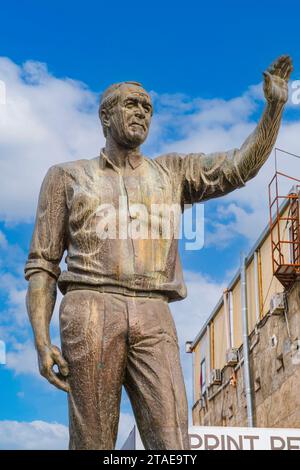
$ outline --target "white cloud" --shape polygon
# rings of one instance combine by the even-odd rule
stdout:
[[[37,353],[32,342],[29,340],[24,343],[19,343],[14,340],[11,344],[12,349],[8,351],[6,356],[7,362],[7,367],[12,370],[17,374],[31,374],[40,377],[39,372],[37,358]]]
[[[22,422],[14,421],[0,421],[0,450],[52,450],[56,449],[61,450],[68,448],[69,433],[68,428],[64,425],[56,423],[50,423],[43,421]]]
[[[67,426],[61,424],[42,421],[38,420],[30,422],[24,422],[4,420],[0,422],[0,450],[63,450],[68,448],[69,435],[69,431]],[[135,423],[133,415],[129,413],[121,413],[120,418],[117,443],[116,448],[120,448],[124,443],[133,427]]]
[[[193,389],[192,358],[190,354],[185,353],[185,342],[194,340],[206,320],[221,296],[226,283],[227,279],[222,283],[215,282],[202,274],[189,271],[185,271],[184,274],[189,296],[183,301],[175,303],[171,303],[170,307],[173,314],[177,330],[181,354],[181,360],[189,404],[189,411],[191,411],[193,403]]]
[[[2,249],[6,249],[8,245],[8,243],[5,235],[1,230],[0,232],[0,248]]]
[[[209,228],[206,232],[205,243],[205,247],[214,246],[217,250],[221,250],[230,245],[235,237],[242,236],[251,241],[257,239],[260,233],[268,221],[266,217],[266,208],[259,207],[262,210],[257,210],[245,208],[236,202],[230,202],[227,204],[220,204],[216,211],[208,217],[207,223],[209,224]]]
[[[31,328],[26,308],[25,297],[26,299],[27,284],[24,280],[23,275],[23,267],[21,263],[24,254],[17,244],[11,245],[4,237],[5,243],[5,247],[0,246],[2,262],[0,265],[3,271],[0,275],[1,287],[2,293],[5,298],[0,314],[0,339],[7,343],[7,367],[12,370],[17,374],[31,374],[37,377],[39,376],[37,361],[37,356],[32,339]],[[59,328],[59,309],[62,295],[58,290],[56,303],[51,322],[51,327],[52,343],[60,347]],[[0,243],[1,241],[1,231],[0,233]]]
[[[1,289],[1,293],[3,297],[3,302],[0,314],[0,338],[7,343],[7,351],[19,343],[28,339],[29,325],[28,317],[26,312],[25,299],[26,291],[24,287],[24,281],[16,275],[7,272],[0,274]]]
[[[100,129],[100,124],[97,118],[97,96],[93,93],[82,83],[66,78],[60,79],[53,76],[48,72],[45,64],[29,61],[20,67],[7,58],[0,58],[0,79],[5,82],[7,91],[6,104],[0,107],[0,168],[1,177],[0,198],[0,218],[7,221],[29,220],[34,214],[39,188],[43,177],[49,167],[54,164],[59,162],[86,157],[90,158],[98,154],[103,138]]]
[[[186,299],[182,301],[169,304],[175,319],[180,343],[184,345],[186,341],[194,339],[213,308],[221,296],[226,281],[218,283],[200,273],[185,271],[184,274],[186,285],[187,285],[188,295]]]

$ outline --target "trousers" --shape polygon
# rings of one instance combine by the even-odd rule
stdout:
[[[60,326],[62,353],[69,366],[69,379],[70,391],[68,395],[70,440],[69,449],[99,449],[110,450],[115,448],[118,429],[122,388],[124,386],[129,397],[136,421],[145,449],[153,450],[176,449],[189,449],[188,426],[188,411],[186,394],[180,359],[177,332],[167,301],[160,298],[132,297],[120,294],[98,292],[91,290],[72,290],[65,295],[60,305]]]

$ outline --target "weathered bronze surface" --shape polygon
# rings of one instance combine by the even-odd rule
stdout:
[[[116,441],[121,390],[123,384],[128,392],[145,449],[188,449],[188,416],[186,396],[179,356],[178,339],[167,302],[183,299],[186,294],[178,252],[178,241],[175,235],[177,223],[171,223],[169,237],[153,236],[151,219],[142,214],[138,218],[139,229],[143,231],[143,237],[124,236],[119,220],[134,224],[137,214],[133,209],[135,204],[142,204],[148,214],[157,204],[175,205],[184,210],[185,205],[220,196],[242,186],[257,173],[270,154],[279,130],[283,109],[288,97],[288,82],[292,69],[291,58],[283,55],[265,72],[264,89],[267,104],[259,124],[240,149],[207,155],[201,154],[167,154],[151,160],[140,153],[140,146],[147,137],[152,115],[151,98],[139,83],[129,82],[111,85],[102,96],[99,113],[107,143],[98,158],[65,163],[51,167],[44,180],[40,193],[35,226],[25,273],[28,280],[27,309],[34,332],[40,371],[49,382],[68,393],[70,421],[70,449],[113,449]],[[51,343],[49,327],[56,299],[57,283],[64,296],[60,309],[62,352]],[[105,235],[98,225],[105,217],[104,204],[114,209],[116,230]],[[66,249],[68,270],[61,273],[59,264]],[[58,365],[59,373],[53,370],[54,365]]]

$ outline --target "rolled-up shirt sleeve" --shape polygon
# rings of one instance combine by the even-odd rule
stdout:
[[[210,154],[189,154],[184,157],[182,164],[182,172],[183,202],[188,204],[222,196],[238,188],[242,187],[246,184],[241,177],[237,167],[235,157],[239,150],[235,149],[227,152],[221,152]]]
[[[168,169],[173,176],[176,187],[181,187],[182,204],[191,204],[222,196],[232,191],[237,188],[243,187],[245,183],[240,175],[236,161],[238,149],[234,149],[229,151],[209,154],[195,153],[186,154],[186,155],[177,153],[164,155],[157,158],[157,161]]]
[[[65,195],[65,187],[63,170],[58,166],[53,166],[48,170],[41,187],[38,204],[34,229],[31,242],[29,254],[24,270],[27,281],[33,273],[44,271],[47,272],[58,280],[60,273],[59,265],[66,247],[67,215],[67,211]]]

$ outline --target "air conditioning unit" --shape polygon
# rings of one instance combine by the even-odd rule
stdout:
[[[221,385],[222,383],[222,374],[220,369],[212,369],[210,373],[210,385]]]
[[[282,293],[277,293],[273,295],[270,301],[270,314],[273,315],[279,315],[284,313],[285,309],[285,305],[284,292],[280,292]]]
[[[229,366],[233,366],[237,364],[238,362],[238,349],[234,348],[231,348],[226,351],[226,364]]]

